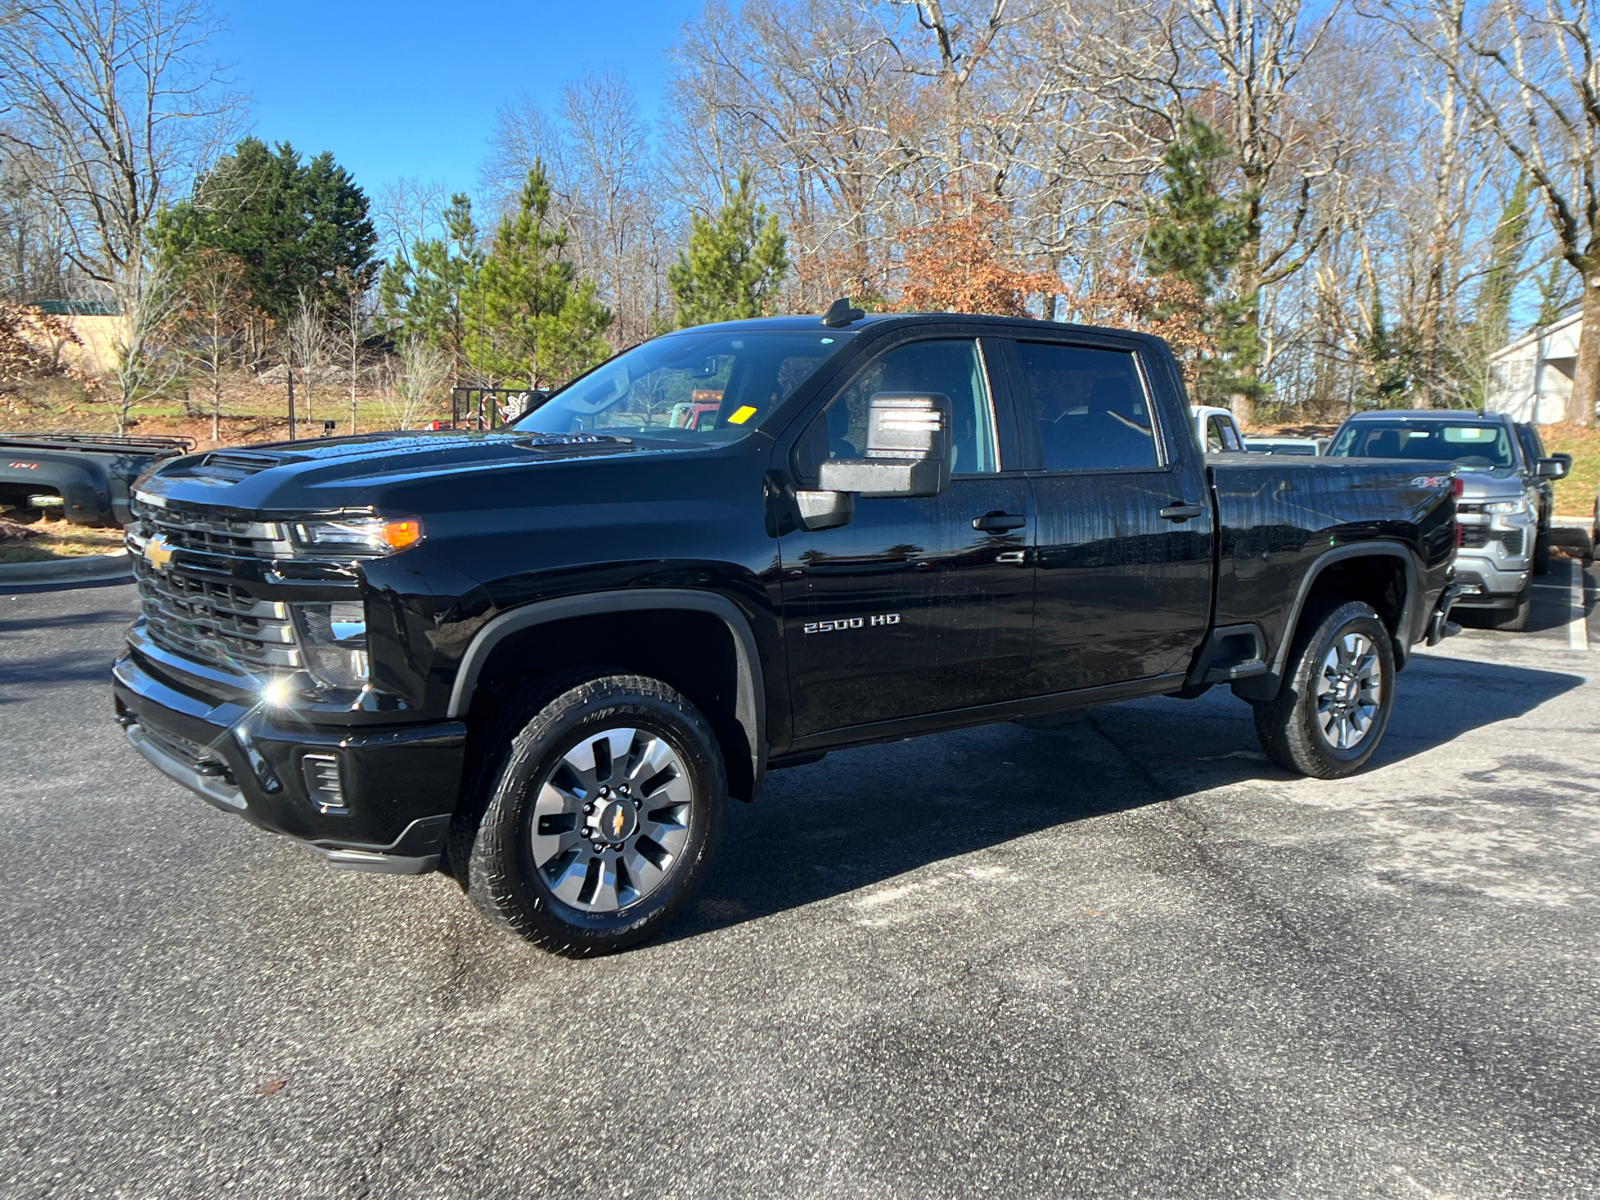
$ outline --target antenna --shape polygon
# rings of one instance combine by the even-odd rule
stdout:
[[[826,327],[835,328],[844,327],[866,316],[864,310],[850,306],[849,297],[840,297],[831,304],[821,318],[821,324]]]

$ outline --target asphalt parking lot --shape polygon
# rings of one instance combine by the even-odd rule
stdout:
[[[1593,571],[1578,615],[1565,561],[1539,590],[1532,633],[1468,632],[1420,655],[1400,679],[1398,712],[1373,767],[1345,782],[1290,779],[1259,755],[1246,706],[1225,693],[1104,708],[1059,732],[1000,726],[852,752],[774,775],[759,806],[735,805],[719,868],[694,912],[663,940],[617,958],[578,963],[548,957],[485,927],[450,880],[349,875],[204,805],[144,765],[109,718],[106,673],[133,605],[126,585],[0,597],[0,928],[0,1193],[7,1197],[353,1197],[1580,1196],[1600,1193],[1600,634]]]

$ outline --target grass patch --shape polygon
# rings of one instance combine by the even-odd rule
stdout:
[[[1572,517],[1588,517],[1593,515],[1596,491],[1600,484],[1600,429],[1586,429],[1565,425],[1540,426],[1540,434],[1548,453],[1564,452],[1573,455],[1573,465],[1570,475],[1554,484],[1554,510],[1557,515]]]
[[[110,553],[123,548],[125,541],[124,531],[120,527],[104,528],[75,525],[63,520],[38,520],[27,526],[38,534],[25,540],[6,539],[0,542],[0,564],[15,563],[45,562]]]

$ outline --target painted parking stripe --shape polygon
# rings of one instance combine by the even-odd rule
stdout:
[[[1585,607],[1585,577],[1582,562],[1574,558],[1570,561],[1571,573],[1571,613],[1568,625],[1569,648],[1576,650],[1588,651],[1589,646]]]

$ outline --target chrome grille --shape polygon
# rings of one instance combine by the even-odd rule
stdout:
[[[242,560],[268,562],[287,551],[283,529],[275,523],[240,521],[193,508],[161,507],[139,501],[134,509],[138,520],[129,530],[129,541],[147,634],[160,646],[197,661],[251,673],[300,667],[301,660],[287,603],[257,599],[231,579],[231,566]],[[160,571],[142,556],[147,546],[157,536],[171,555]]]
[[[205,570],[228,572],[237,561],[269,562],[293,554],[287,532],[280,523],[236,520],[188,508],[158,507],[138,501],[135,506],[137,547],[142,547],[146,538],[159,535],[169,550],[184,552],[183,566]]]

